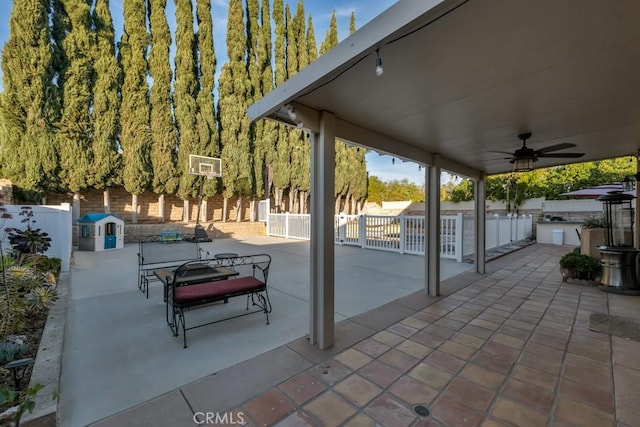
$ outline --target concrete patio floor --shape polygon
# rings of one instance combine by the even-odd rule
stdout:
[[[137,244],[126,245],[124,249],[102,252],[75,252],[71,274],[60,386],[59,419],[62,426],[84,426],[142,403],[264,353],[271,351],[302,337],[308,332],[309,312],[309,242],[262,237],[243,239],[219,239],[200,246],[211,254],[229,252],[242,254],[269,253],[273,259],[269,277],[269,293],[273,308],[268,327],[261,315],[249,316],[189,331],[187,349],[182,349],[182,337],[173,337],[165,321],[165,306],[162,300],[160,283],[152,283],[148,300],[137,288]],[[420,290],[424,281],[424,257],[336,246],[336,291],[335,320],[342,321]],[[233,310],[244,310],[244,298],[235,298],[227,305],[187,312],[187,322],[219,318]],[[443,277],[451,277],[473,267],[445,259],[441,266]],[[178,252],[183,246],[170,244]],[[174,425],[153,423],[148,425]]]
[[[442,282],[444,297],[432,298],[418,292],[337,323],[337,345],[328,351],[319,351],[302,338],[186,385],[94,424],[98,426],[190,426],[216,415],[229,423],[244,420],[248,425],[317,426],[428,426],[518,425],[523,426],[634,426],[640,419],[640,356],[640,342],[588,330],[588,319],[592,312],[608,313],[640,320],[640,298],[604,293],[584,282],[561,283],[558,260],[570,247],[533,245],[489,263],[486,276],[466,271]],[[430,415],[421,419],[410,410],[415,403],[428,407]],[[181,360],[174,360],[173,370],[186,368]]]

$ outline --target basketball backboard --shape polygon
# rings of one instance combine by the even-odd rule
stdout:
[[[189,154],[189,174],[193,175],[221,177],[221,159],[212,157]]]

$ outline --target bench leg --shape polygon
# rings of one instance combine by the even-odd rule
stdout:
[[[175,337],[179,336],[179,331],[181,327],[183,336],[183,343],[184,347],[182,348],[187,348],[186,335],[186,323],[184,314],[184,310],[180,307],[172,306],[172,313],[173,311],[172,322],[168,323],[171,330],[174,336]]]
[[[253,306],[257,306],[262,309],[266,316],[267,324],[269,324],[269,314],[272,310],[272,308],[266,288],[263,292],[257,292],[250,295]],[[249,294],[248,297],[249,299]]]

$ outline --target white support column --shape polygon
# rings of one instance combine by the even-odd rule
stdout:
[[[311,143],[311,245],[310,281],[311,285],[310,304],[310,329],[309,334],[310,342],[323,350],[334,345],[334,293],[335,289],[334,252],[334,211],[335,159],[335,115],[324,111],[320,115],[320,128],[318,134],[314,134]]]
[[[440,296],[440,184],[440,177],[441,173],[440,162],[440,155],[434,153],[433,160],[433,164],[427,168],[427,199],[426,208],[427,240],[425,246],[426,283],[428,295],[433,296]]]
[[[399,241],[399,251],[400,255],[405,253],[406,243],[406,222],[407,220],[405,214],[401,214],[399,217],[400,224]]]
[[[464,232],[463,213],[459,211],[456,216],[455,227],[455,252],[457,262],[462,262],[464,255]]]
[[[484,174],[481,174],[480,178],[476,180],[474,188],[475,204],[475,259],[476,272],[483,274],[486,272],[485,252],[486,240],[486,180]],[[499,222],[497,221],[496,227],[499,228]]]

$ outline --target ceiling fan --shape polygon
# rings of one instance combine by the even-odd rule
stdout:
[[[522,147],[513,152],[497,151],[492,151],[496,153],[506,154],[510,156],[504,159],[510,159],[510,163],[514,163],[514,171],[529,171],[533,169],[533,163],[538,161],[539,158],[579,158],[585,155],[585,153],[554,153],[554,152],[577,146],[571,143],[562,143],[546,147],[536,150],[530,148],[526,146],[526,141],[531,137],[532,133],[530,132],[526,132],[518,135],[518,137],[522,142]]]

